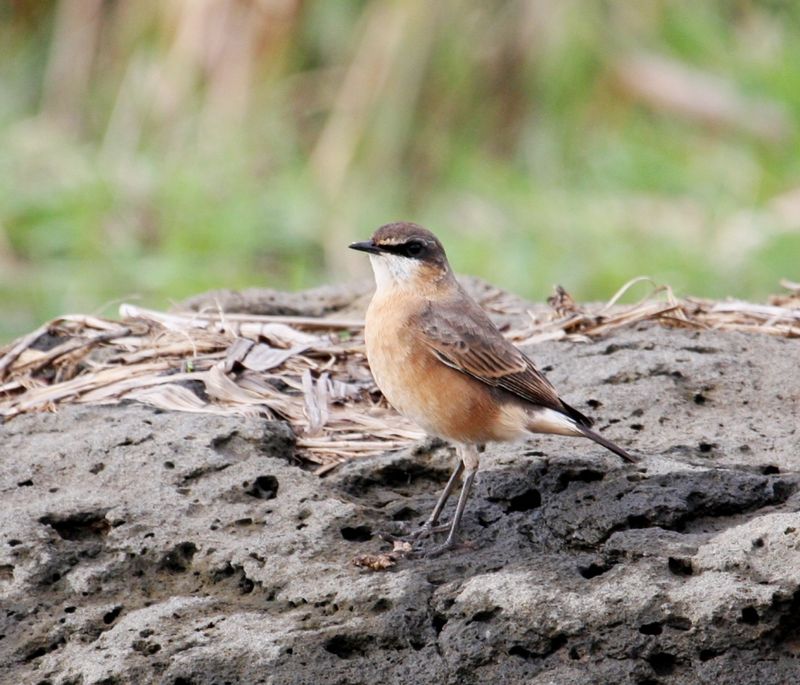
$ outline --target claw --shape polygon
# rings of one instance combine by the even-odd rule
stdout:
[[[427,538],[435,534],[449,531],[450,524],[433,525],[430,521],[427,521],[414,532],[406,535],[397,535],[386,532],[378,532],[378,537],[387,542],[393,543],[397,542],[414,543]]]
[[[456,540],[449,540],[428,550],[420,550],[420,556],[427,559],[435,558],[448,551],[458,546],[459,542]]]
[[[468,541],[463,541],[457,538],[448,538],[444,543],[428,548],[423,548],[412,550],[408,556],[417,559],[421,558],[430,559],[435,558],[448,551],[456,549],[471,549],[475,548],[475,544]]]

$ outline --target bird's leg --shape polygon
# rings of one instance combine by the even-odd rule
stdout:
[[[454,488],[464,469],[464,462],[459,452],[458,457],[458,462],[435,506],[431,514],[422,527],[431,529],[438,524],[440,516]]]
[[[479,462],[478,451],[474,445],[464,445],[462,452],[462,464],[465,470],[465,474],[462,487],[448,535],[444,543],[424,553],[425,557],[434,557],[454,547],[457,542],[457,531],[461,521],[470,492],[473,481],[478,469]]]
[[[431,514],[425,522],[415,531],[409,535],[398,538],[388,535],[383,537],[392,541],[396,539],[406,542],[414,542],[427,537],[434,533],[443,532],[449,530],[450,525],[438,526],[439,518],[456,484],[464,469],[464,463],[459,452],[457,465],[450,477]]]

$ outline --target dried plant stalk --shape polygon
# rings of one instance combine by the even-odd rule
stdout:
[[[423,437],[423,433],[389,408],[366,370],[362,320],[232,314],[165,313],[122,304],[120,321],[80,315],[61,316],[0,350],[0,416],[9,419],[22,413],[52,410],[67,404],[110,404],[133,400],[168,410],[262,417],[289,421],[297,437],[296,445],[302,458],[317,465],[319,475],[348,460],[402,448]],[[648,320],[670,327],[735,331],[800,338],[800,300],[796,294],[797,284],[786,283],[791,294],[773,297],[770,304],[677,298],[670,289],[639,277],[628,282],[604,305],[579,305],[560,287],[550,301],[550,310],[530,311],[527,325],[506,334],[515,344],[528,345],[555,339],[586,341]],[[652,291],[635,305],[619,305],[619,301],[635,284],[651,282]],[[491,311],[500,314],[519,314],[497,297]],[[48,344],[39,348],[46,335]]]

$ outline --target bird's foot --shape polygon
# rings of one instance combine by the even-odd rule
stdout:
[[[456,537],[449,537],[444,543],[427,548],[415,549],[408,555],[413,558],[420,558],[431,559],[440,556],[444,553],[459,548],[474,548],[475,544],[460,540]]]
[[[384,532],[379,533],[379,537],[385,541],[393,543],[397,541],[401,542],[414,543],[425,539],[442,532],[447,532],[450,528],[450,524],[439,524],[436,522],[428,520],[419,527],[418,529],[411,533],[403,535],[396,535]]]

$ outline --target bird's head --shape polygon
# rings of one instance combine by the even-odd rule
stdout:
[[[419,225],[407,222],[399,222],[385,225],[379,228],[368,241],[352,243],[349,247],[369,254],[378,290],[386,288],[407,288],[421,292],[429,291],[448,283],[453,277],[443,246],[433,233]]]

